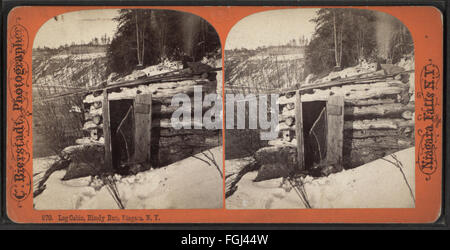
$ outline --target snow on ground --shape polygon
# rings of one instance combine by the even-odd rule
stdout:
[[[36,188],[38,184],[41,179],[44,175],[47,169],[51,167],[51,165],[59,158],[56,156],[51,156],[47,157],[37,158],[33,159],[33,184]]]
[[[307,196],[312,208],[411,208],[415,206],[413,198],[400,170],[392,164],[382,159],[379,159],[353,169],[344,171],[324,177],[315,179],[308,177],[304,179]],[[294,208],[306,208],[293,189],[289,189],[287,183],[282,184],[282,178],[273,179],[259,182],[253,182],[257,175],[257,170],[244,175],[238,184],[237,191],[226,200],[226,208],[231,209],[271,209]],[[414,195],[415,195],[415,176],[414,147],[394,153],[403,165],[402,169]],[[386,156],[385,159],[395,162],[392,156]]]
[[[147,76],[148,77],[157,75],[174,71],[181,70],[182,68],[182,63],[178,61],[170,61],[166,59],[161,62],[162,63],[156,65],[152,65],[140,70],[135,70],[131,73],[130,74],[116,80],[117,81],[121,81],[134,80],[138,78],[143,76]]]
[[[247,61],[256,61],[267,60],[282,61],[299,60],[304,59],[304,55],[303,53],[299,53],[297,54],[287,54],[277,55],[263,54],[259,54],[252,56],[247,59]]]
[[[106,57],[106,52],[98,52],[96,53],[92,53],[74,54],[61,54],[53,56],[51,59],[65,59],[70,58],[73,60],[90,60],[98,58]]]
[[[216,167],[194,157],[190,157],[165,167],[151,170],[126,177],[118,177],[117,186],[122,201],[126,209],[182,209],[205,208],[222,208],[222,199],[223,185],[222,178]],[[95,182],[91,184],[91,177],[80,178],[66,181],[60,181],[65,173],[65,169],[52,174],[46,183],[46,190],[34,199],[34,208],[39,210],[62,209],[118,209],[117,205],[110,194],[106,186],[99,187]],[[222,170],[222,147],[217,147],[209,150],[214,156],[216,161]],[[207,160],[200,152],[195,156]],[[32,164],[36,165],[37,161],[42,161],[42,159],[34,159]]]

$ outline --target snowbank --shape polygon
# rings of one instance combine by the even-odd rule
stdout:
[[[308,177],[304,179],[306,193],[312,208],[414,208],[415,204],[412,196],[415,195],[415,176],[414,147],[393,153],[402,163],[406,181],[401,172],[397,167],[383,159],[395,162],[391,155],[350,170],[344,171],[324,177],[315,179]],[[225,201],[228,209],[268,209],[301,208],[305,207],[293,189],[280,178],[257,182],[252,181],[257,177],[257,171],[246,173],[237,185],[237,191]],[[409,189],[408,184],[412,190],[412,195]]]
[[[136,175],[124,177],[116,176],[120,197],[126,209],[184,209],[207,208],[221,208],[223,184],[221,175],[213,164],[209,165],[197,158],[209,161],[201,152],[194,157],[190,157],[165,167],[142,172]],[[110,194],[106,186],[99,186],[97,181],[92,182],[91,177],[80,178],[66,181],[60,181],[66,171],[62,170],[51,175],[47,182],[45,191],[34,199],[34,208],[39,210],[62,209],[118,209],[117,205]],[[222,147],[217,147],[210,150],[219,166],[222,170]],[[43,159],[33,159],[34,164]]]

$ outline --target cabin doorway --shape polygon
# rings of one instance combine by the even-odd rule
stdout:
[[[135,170],[130,169],[137,169],[144,170],[148,169],[150,165],[151,125],[151,95],[138,95],[133,99],[110,100],[108,103],[109,111],[109,120],[105,122],[104,126],[108,126],[110,138],[110,145],[104,145],[111,149],[111,164],[114,171],[120,174],[126,175]]]
[[[304,160],[306,169],[309,170],[313,169],[315,165],[322,163],[326,157],[326,140],[327,130],[326,107],[326,101],[315,101],[313,102],[303,102],[302,105],[303,112],[302,116],[303,120],[303,127],[304,149]]]
[[[301,102],[302,115],[301,115],[303,150],[302,160],[304,164],[304,169],[314,175],[322,175],[327,172],[328,173],[342,170],[343,141],[344,125],[344,98],[339,96],[330,96],[327,101]]]
[[[123,99],[121,100],[117,100],[109,101],[110,112],[111,144],[112,160],[113,168],[121,174],[125,174],[127,165],[132,161],[132,156],[134,153],[134,132],[135,128],[134,115],[134,99]]]

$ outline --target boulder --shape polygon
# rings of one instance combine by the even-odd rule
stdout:
[[[258,150],[255,154],[255,158],[257,162],[261,165],[273,163],[285,163],[289,165],[296,165],[296,150],[295,146],[285,145],[281,145],[279,146],[275,146],[265,147]]]
[[[283,163],[272,163],[268,164],[265,164],[261,166],[255,179],[254,180],[255,182],[273,179],[275,178],[286,177],[293,173],[294,172],[294,168],[293,167]]]
[[[282,177],[285,177],[291,174],[296,170],[297,164],[297,158],[296,160],[297,151],[295,146],[287,145],[282,145],[276,146],[262,148],[255,153],[255,158],[258,164],[261,165],[256,178],[255,181],[259,181]]]
[[[100,170],[101,169],[99,165],[92,164],[84,162],[71,162],[62,180],[67,180],[84,177],[89,176],[94,176],[98,174]]]
[[[66,157],[65,158],[69,159],[73,159],[76,160],[83,157],[86,154],[93,154],[91,153],[99,154],[103,156],[104,152],[104,149],[102,145],[92,144],[84,144],[82,145],[75,145],[69,146],[65,148],[62,151],[62,155]],[[92,156],[87,156],[90,157]]]
[[[64,150],[65,154],[67,155],[71,162],[69,165],[63,180],[67,180],[77,178],[89,176],[98,175],[101,171],[104,166],[104,150],[103,146],[93,145],[78,145],[69,147]]]

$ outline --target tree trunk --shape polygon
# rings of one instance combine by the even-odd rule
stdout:
[[[136,35],[137,51],[137,55],[138,65],[142,64],[140,62],[140,50],[139,33],[138,16],[138,12],[136,9],[135,13],[136,29]]]
[[[339,66],[338,57],[338,46],[337,37],[336,20],[336,10],[332,10],[333,14],[333,27],[334,41],[335,57],[335,62],[336,66]]]
[[[146,23],[144,18],[144,22],[142,32],[142,38],[141,36],[142,42],[142,50],[141,54],[140,65],[142,66],[144,62],[145,45],[145,25]]]

